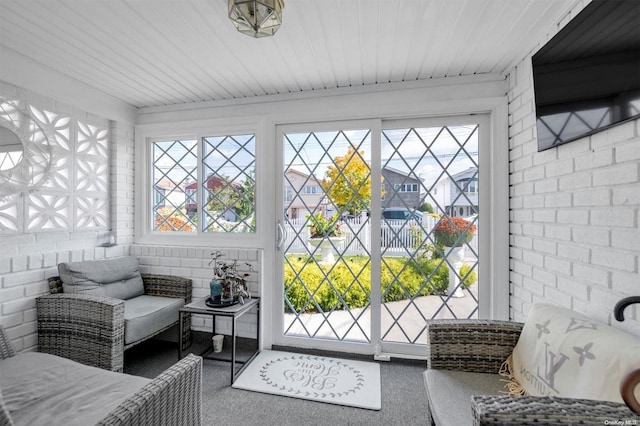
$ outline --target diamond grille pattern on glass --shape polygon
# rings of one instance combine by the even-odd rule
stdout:
[[[285,319],[285,334],[334,340],[366,342],[370,341],[370,326],[368,322],[368,308],[370,304],[370,256],[364,236],[368,223],[371,177],[370,166],[370,130],[343,130],[338,131],[286,134],[284,138],[285,150],[284,178],[285,220],[288,238],[284,245],[285,279],[284,287]],[[361,261],[354,261],[357,256],[347,257],[347,251],[359,251]],[[310,228],[314,223],[319,236],[311,235]],[[358,309],[351,308],[354,298],[359,298]],[[357,221],[353,217],[355,212],[362,213]]]
[[[219,232],[250,233],[255,232],[255,134],[242,135],[210,136],[201,138],[202,152],[200,177],[198,175],[199,145],[197,140],[184,140],[154,141],[153,146],[153,167],[154,213],[153,230],[168,232]]]
[[[154,195],[153,204],[153,230],[165,232],[196,232],[195,216],[188,214],[190,207],[187,203],[186,193],[183,189],[193,182],[197,182],[197,140],[172,140],[170,141],[157,141],[153,143],[153,191]]]
[[[284,265],[285,335],[346,341],[370,342],[371,285],[381,285],[381,330],[383,342],[426,344],[426,321],[433,318],[473,318],[477,316],[478,304],[476,283],[478,267],[477,235],[478,195],[478,124],[471,125],[389,129],[383,130],[381,151],[382,203],[380,246],[381,259],[371,259],[371,245],[376,237],[371,234],[371,201],[370,138],[369,131],[306,132],[285,134],[284,189],[286,234]],[[381,277],[371,278],[372,261],[381,266]],[[452,232],[448,239],[437,233],[436,228],[446,228]],[[333,232],[337,221],[340,232]]]
[[[449,221],[451,216],[471,216],[466,232],[476,228],[478,208],[477,192],[478,186],[478,125],[418,128],[384,129],[382,137],[382,172],[384,183],[381,272],[382,298],[382,341],[426,344],[426,321],[433,318],[472,318],[477,316],[477,289],[470,286],[476,281],[478,264],[477,239],[472,238],[473,244],[463,239],[463,232],[453,240],[467,249],[463,262],[451,258],[448,251],[436,241],[435,229],[440,221]],[[464,303],[455,300],[455,296],[467,296]],[[398,211],[406,212],[406,217],[399,218]]]
[[[202,187],[202,197],[205,204],[203,230],[207,232],[256,232],[255,209],[255,134],[246,135],[218,136],[203,138],[203,173],[206,177]]]

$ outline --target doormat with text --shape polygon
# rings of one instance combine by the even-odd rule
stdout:
[[[381,410],[380,365],[373,362],[366,362],[269,350],[263,350],[245,369],[232,385],[235,388],[341,405],[377,410]]]

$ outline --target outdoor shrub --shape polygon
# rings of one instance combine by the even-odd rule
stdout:
[[[365,267],[363,264],[353,262],[350,269],[343,263],[338,263],[330,274],[330,278],[342,298],[348,307],[363,307],[368,305],[370,297],[371,282],[370,281],[370,268],[368,262]]]
[[[463,280],[462,285],[465,289],[469,287],[477,282],[477,273],[475,268],[467,264],[463,264],[459,272],[460,275]]]
[[[333,309],[360,308],[369,306],[371,293],[370,264],[368,257],[356,256],[343,258],[334,265],[322,265],[310,257],[291,255],[285,265],[284,278],[285,294],[295,312],[314,312],[319,307],[325,312]],[[398,257],[385,257],[381,265],[381,289],[383,302],[399,301],[414,297],[446,293],[449,277],[447,264],[441,259],[429,259],[423,256],[415,260]],[[465,288],[477,282],[477,273],[471,266],[464,264],[460,271]]]
[[[154,225],[156,230],[165,232],[169,231],[173,231],[192,232],[193,230],[192,226],[183,219],[174,216],[168,217],[157,216]]]
[[[420,267],[423,272],[426,281],[424,290],[422,295],[426,295],[441,294],[445,292],[448,286],[448,268],[446,262],[442,259],[429,259],[419,262]]]
[[[416,267],[416,262],[403,258],[385,258],[381,266],[381,276],[382,296],[383,302],[388,302],[401,300],[420,295],[419,292],[421,285],[424,281],[424,277],[420,269]]]

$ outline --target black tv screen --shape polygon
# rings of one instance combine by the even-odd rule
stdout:
[[[536,113],[538,152],[584,137],[622,122],[640,117],[640,0],[594,0],[533,56],[532,60]]]

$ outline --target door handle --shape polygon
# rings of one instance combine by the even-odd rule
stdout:
[[[276,222],[276,248],[279,252],[281,250],[282,246],[286,239],[286,230],[281,221],[279,220],[277,221]]]

